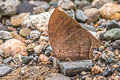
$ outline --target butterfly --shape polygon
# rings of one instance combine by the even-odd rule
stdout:
[[[92,49],[95,48],[96,48],[102,45],[103,43],[99,40],[94,37],[90,32],[80,26],[80,25],[76,20],[69,16],[63,11],[58,8],[56,8],[50,18],[48,26],[48,32],[51,48],[52,46],[55,57],[61,60],[76,60],[91,59],[93,57],[92,54]]]

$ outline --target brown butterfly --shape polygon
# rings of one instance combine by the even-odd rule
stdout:
[[[61,60],[68,60],[66,59],[75,60],[88,59],[92,58],[92,48],[96,48],[102,45],[102,42],[98,40],[89,32],[85,29],[81,27],[77,21],[70,17],[61,10],[57,8],[56,8],[51,17],[49,23],[48,27],[48,31],[51,47],[52,45],[53,51],[55,54],[56,58],[60,59]]]

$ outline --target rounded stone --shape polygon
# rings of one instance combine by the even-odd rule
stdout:
[[[30,35],[31,30],[28,28],[24,28],[20,30],[19,34],[24,37],[28,36],[29,35]]]

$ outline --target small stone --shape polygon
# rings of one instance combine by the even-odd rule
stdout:
[[[31,12],[32,13],[34,5],[31,4],[25,1],[22,2],[17,6],[16,13],[20,14],[19,13]]]
[[[46,10],[48,10],[50,6],[46,1],[29,1],[29,3],[35,6],[38,6]]]
[[[44,47],[44,45],[39,45],[35,47],[34,48],[34,52],[39,53],[41,53]]]
[[[34,40],[39,38],[41,33],[39,31],[35,30],[34,30],[32,31],[31,31],[30,35],[30,39]]]
[[[3,42],[4,41],[0,39],[0,46]]]
[[[73,76],[80,72],[84,71],[88,71],[92,68],[93,62],[92,64],[92,60],[83,60],[74,62],[73,61],[71,62],[63,62],[59,63],[60,68],[60,72],[65,75],[69,76]]]
[[[11,33],[7,31],[0,31],[0,39],[11,39],[12,37]]]
[[[5,16],[7,16],[5,15],[10,16],[16,14],[16,10],[17,6],[21,3],[19,2],[21,1],[17,0],[12,1],[14,0],[2,0],[0,3],[0,14],[1,14]]]
[[[119,54],[119,50],[116,49],[114,52],[114,53],[117,57]]]
[[[88,22],[94,22],[98,20],[100,15],[99,10],[96,8],[89,8],[91,9],[86,9],[84,12],[84,13],[88,18]]]
[[[40,36],[40,40],[38,41],[43,42],[48,42],[49,39],[48,36]]]
[[[46,56],[50,56],[52,51],[52,47],[50,46],[48,46],[45,50],[45,54]]]
[[[27,51],[34,51],[34,47],[37,46],[33,43],[29,44],[27,47]]]
[[[120,27],[119,23],[114,20],[111,21],[106,24],[106,31],[107,31],[114,28],[120,28]]]
[[[116,65],[118,64],[114,64],[112,67],[116,69],[120,66]]]
[[[58,6],[64,9],[71,9],[75,8],[75,4],[70,0],[59,0],[58,2]]]
[[[14,38],[23,42],[25,42],[25,39],[21,36],[15,32],[11,32],[11,33],[13,37]]]
[[[6,75],[11,72],[13,68],[9,67],[4,65],[5,66],[0,66],[0,77],[2,77]]]
[[[40,31],[41,29],[40,28],[44,27],[42,28],[47,27],[48,28],[48,25],[50,17],[53,11],[52,9],[50,12],[44,12],[40,14],[34,15],[32,15],[24,19],[23,27],[25,27],[29,28],[29,27],[33,29],[37,29],[36,28]],[[48,30],[49,29],[47,29],[47,30]]]
[[[41,62],[47,64],[45,63],[49,63],[49,58],[43,54],[41,54],[39,58]]]
[[[120,5],[115,3],[107,3],[103,5],[99,10],[102,17],[106,19],[115,20],[120,20],[120,12],[119,14],[120,9]]]
[[[52,73],[50,74],[45,77],[45,80],[71,80],[71,78],[63,75],[59,73]]]
[[[45,10],[39,6],[38,7],[34,7],[33,10],[32,14],[33,12],[34,16],[35,14],[39,14],[45,12]]]
[[[16,15],[11,17],[11,24],[14,26],[21,26],[23,24],[24,18],[28,17],[30,14],[31,13],[22,13],[18,15]]]
[[[7,64],[11,62],[13,58],[12,57],[11,55],[10,57],[6,58],[3,60],[3,64]]]
[[[56,1],[51,1],[50,0],[49,5],[56,8],[57,6],[58,8],[58,2]]]
[[[112,0],[93,0],[92,5],[94,7],[98,8],[102,7],[105,3],[112,2]]]
[[[105,32],[104,35],[104,39],[107,40],[115,40],[120,39],[120,35],[119,37],[120,33],[120,29],[118,28],[113,28],[115,29],[111,29]]]
[[[75,18],[75,14],[74,10],[65,10],[64,12],[68,15],[73,18]]]
[[[114,71],[114,69],[107,68],[109,69],[105,69],[104,72],[103,76],[108,77],[112,75]]]
[[[29,56],[21,56],[22,61],[24,64],[28,64],[33,58]]]
[[[1,45],[0,44],[0,49],[3,50],[3,51],[6,56],[11,56],[9,55],[13,56],[16,56],[18,54],[22,54],[20,55],[26,56],[27,55],[26,48],[25,44],[19,40],[15,39],[10,39],[8,40],[4,43]]]
[[[8,30],[7,26],[3,25],[0,21],[0,30],[1,30],[5,31]]]
[[[99,49],[100,53],[101,52],[106,48],[104,46],[100,46]]]
[[[94,66],[91,70],[92,73],[95,74],[103,73],[104,72],[102,68],[99,66]]]
[[[19,34],[24,37],[28,36],[29,35],[30,35],[31,30],[28,28],[24,28],[20,30]]]
[[[79,10],[77,10],[76,13],[76,18],[79,22],[83,22],[87,21],[88,17],[85,15],[83,11]]]

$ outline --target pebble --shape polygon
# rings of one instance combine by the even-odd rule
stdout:
[[[27,46],[27,51],[34,51],[34,47],[36,46],[35,43],[32,43]]]
[[[32,57],[28,56],[21,56],[22,62],[22,63],[27,64],[33,59]]]
[[[112,2],[112,0],[93,0],[92,4],[91,4],[93,7],[100,8],[105,4],[109,2]]]
[[[11,17],[11,22],[12,26],[21,26],[23,24],[24,18],[28,17],[30,14],[31,13],[22,13],[18,15],[16,15]]]
[[[11,39],[12,37],[11,33],[7,31],[0,31],[0,39]]]
[[[66,14],[73,18],[75,18],[75,14],[74,10],[67,10],[63,12],[67,13]]]
[[[10,57],[6,58],[3,60],[3,64],[9,64],[13,59],[11,55]]]
[[[84,12],[84,13],[88,18],[88,22],[94,22],[98,20],[100,16],[99,10],[96,8],[89,8],[91,9],[86,9]]]
[[[50,0],[49,5],[56,8],[57,6],[58,8],[58,2],[56,1],[51,1]]]
[[[41,53],[44,47],[44,45],[39,45],[35,47],[34,48],[34,52],[39,54],[40,53]]]
[[[21,13],[30,12],[32,13],[34,5],[31,4],[25,1],[22,1],[17,7],[16,12],[17,14]]]
[[[2,77],[6,75],[11,72],[13,68],[12,68],[8,66],[7,66],[3,65],[5,66],[0,66],[0,77]]]
[[[114,20],[110,21],[106,24],[106,31],[107,31],[114,28],[120,28],[120,27],[119,23]]]
[[[4,40],[0,39],[0,45],[4,42],[2,41]]]
[[[109,69],[105,69],[104,72],[103,76],[108,77],[112,75],[114,71],[114,69],[107,68]]]
[[[120,50],[120,40],[118,40],[114,41],[112,44],[111,42],[111,47],[115,50],[116,49]]]
[[[29,3],[35,6],[38,6],[46,10],[47,10],[51,7],[50,6],[46,1],[29,1]]]
[[[1,9],[0,14],[6,16],[6,15],[10,16],[16,14],[16,10],[17,6],[21,3],[20,2],[19,0],[13,0],[15,1],[11,0],[2,0],[0,3],[0,11]]]
[[[42,30],[40,29],[46,27],[48,28],[48,24],[50,17],[52,13],[52,11],[48,12],[44,12],[40,14],[34,15],[32,15],[28,17],[25,19],[24,18],[23,27],[25,27],[29,28],[29,27],[33,29],[37,29],[36,28],[39,30]],[[45,29],[46,29],[47,28],[45,28]]]
[[[71,78],[63,75],[59,73],[52,73],[50,74],[45,77],[45,80],[71,80]]]
[[[3,50],[3,51],[6,56],[11,56],[9,55],[13,56],[16,56],[18,54],[22,54],[20,55],[26,56],[27,54],[26,49],[26,45],[22,42],[20,40],[14,39],[10,39],[8,40],[4,43],[1,45],[0,44],[0,49]],[[14,46],[13,47],[13,45],[14,45]]]
[[[92,60],[82,60],[80,61],[76,61],[72,62],[74,61],[70,62],[60,62],[59,64],[60,68],[60,72],[65,75],[69,76],[73,76],[80,72],[84,71],[88,71],[92,68],[93,62],[92,64]]]
[[[41,33],[39,31],[35,30],[34,30],[30,32],[30,39],[34,40],[39,38]]]
[[[4,31],[8,30],[8,27],[4,25],[0,22],[0,30]]]
[[[34,7],[33,10],[32,14],[34,15],[39,14],[45,12],[45,10],[39,6],[38,7]]]
[[[43,54],[42,53],[39,57],[39,58],[41,62],[46,64],[49,63],[49,58]]]
[[[83,22],[87,21],[88,17],[86,16],[82,10],[77,10],[76,13],[76,18],[79,22]]]
[[[40,36],[40,40],[38,41],[43,42],[48,42],[49,39],[48,36]]]
[[[103,73],[104,72],[102,68],[99,66],[93,66],[91,70],[92,73],[95,74]]]
[[[115,3],[107,3],[103,5],[99,10],[102,17],[106,19],[115,20],[120,20],[120,12],[119,14],[120,9],[120,5]]]
[[[116,28],[109,30],[104,33],[104,39],[107,40],[115,40],[120,39],[120,35],[119,37],[120,33],[120,29],[119,28]]]
[[[25,37],[29,35],[30,35],[31,31],[29,28],[24,28],[20,30],[19,34],[24,37]]]
[[[71,9],[75,8],[75,4],[70,0],[58,0],[58,6],[64,9]]]

